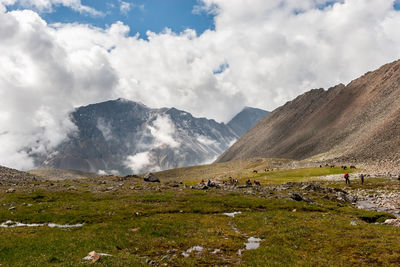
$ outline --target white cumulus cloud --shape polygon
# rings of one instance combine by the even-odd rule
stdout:
[[[202,0],[193,12],[206,12],[214,14],[215,30],[208,30],[201,34],[189,29],[177,34],[167,29],[160,33],[147,32],[148,40],[144,40],[133,34],[127,25],[117,22],[104,29],[78,23],[49,25],[34,11],[25,10],[8,12],[6,7],[17,0],[0,0],[0,50],[0,157],[0,164],[21,168],[31,168],[34,164],[31,159],[32,153],[45,153],[75,131],[74,125],[68,120],[68,113],[78,106],[120,97],[142,102],[151,107],[174,107],[191,112],[194,116],[203,116],[225,122],[246,105],[271,110],[309,89],[332,86],[342,82],[346,83],[369,71],[400,57],[400,12],[393,8],[394,0],[348,0],[338,1],[316,0]],[[51,10],[54,5],[64,5],[83,13],[91,13],[90,9],[77,0],[58,0],[28,1],[19,0],[21,6],[39,11]],[[159,138],[155,146],[165,143],[175,147],[179,142],[170,138],[168,133]],[[154,134],[168,128],[161,118],[160,124],[152,125]]]
[[[80,13],[95,16],[103,16],[103,13],[91,7],[82,4],[80,0],[0,0],[0,5],[6,6],[13,5],[17,4],[24,8],[31,8],[36,10],[40,12],[53,12],[54,6],[60,6],[60,5],[71,8],[71,9]]]

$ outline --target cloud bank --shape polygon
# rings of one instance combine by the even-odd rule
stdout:
[[[133,172],[140,173],[146,170],[153,171],[157,171],[161,170],[160,167],[155,150],[159,149],[172,148],[170,149],[178,148],[180,145],[179,141],[176,135],[176,131],[175,127],[173,123],[168,115],[158,115],[152,123],[148,125],[147,129],[152,140],[152,143],[148,144],[142,144],[142,151],[133,155],[127,157],[125,161],[125,166],[133,171]]]
[[[76,130],[68,118],[68,113],[78,106],[120,97],[142,102],[151,107],[173,106],[190,112],[196,116],[204,116],[222,121],[226,121],[246,105],[271,110],[309,89],[332,86],[341,82],[346,83],[368,71],[399,58],[400,52],[400,13],[393,8],[394,0],[356,0],[336,1],[314,0],[255,0],[251,1],[233,0],[202,0],[193,12],[206,12],[215,15],[215,30],[209,30],[200,35],[190,29],[177,34],[167,29],[161,33],[147,32],[148,40],[140,39],[138,35],[133,36],[128,26],[118,22],[104,29],[82,24],[58,24],[48,25],[35,11],[25,10],[8,12],[6,6],[15,4],[17,0],[0,0],[0,118],[0,164],[23,169],[35,167],[30,157],[33,153],[46,153]],[[55,5],[65,5],[79,12],[96,15],[95,11],[76,0],[25,1],[19,0],[21,6],[38,10],[50,10]]]

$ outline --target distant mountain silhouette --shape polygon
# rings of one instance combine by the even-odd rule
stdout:
[[[245,107],[242,111],[237,114],[227,125],[233,129],[237,135],[241,136],[244,134],[254,126],[258,121],[264,117],[269,114],[269,112],[261,109],[248,107]]]

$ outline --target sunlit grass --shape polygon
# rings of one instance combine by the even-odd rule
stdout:
[[[262,266],[267,262],[273,265],[312,265],[381,264],[386,265],[400,262],[400,230],[393,227],[368,223],[392,217],[388,214],[357,210],[346,204],[331,201],[318,194],[312,196],[315,204],[284,199],[272,199],[219,190],[209,191],[173,188],[160,192],[155,190],[145,191],[119,191],[106,193],[76,192],[59,192],[41,191],[30,193],[0,194],[0,202],[6,205],[0,206],[0,222],[11,220],[28,223],[43,223],[52,222],[62,224],[84,223],[84,227],[69,229],[55,229],[43,227],[0,228],[0,263],[4,266],[33,266],[62,265],[75,266],[80,264],[83,257],[92,250],[112,254],[113,257],[100,259],[102,263],[111,266],[132,266],[145,265],[147,259],[178,266],[201,265],[220,265],[238,263],[251,266]],[[238,250],[244,248],[244,244],[249,236],[262,238],[261,246],[258,250],[244,251],[242,257],[237,254]],[[295,177],[306,177],[322,173],[315,170],[301,170],[297,172],[285,171]],[[194,246],[202,246],[204,251],[186,258],[181,253]],[[223,212],[242,211],[234,218],[223,215]],[[235,232],[231,226],[235,226],[242,234]],[[220,249],[219,255],[211,253],[216,249]],[[350,221],[357,221],[357,226],[350,225]],[[16,210],[8,209],[11,204]]]

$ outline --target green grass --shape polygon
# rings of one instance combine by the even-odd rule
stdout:
[[[353,170],[344,170],[339,167],[329,168],[331,167],[325,167],[319,168],[309,168],[289,169],[277,170],[265,172],[253,173],[249,172],[246,176],[240,177],[239,181],[243,182],[247,179],[254,179],[259,180],[264,183],[271,184],[275,184],[289,182],[301,182],[313,180],[317,177],[330,175],[337,174],[351,173]]]
[[[283,198],[267,198],[235,192],[216,190],[207,191],[178,188],[165,189],[161,192],[157,188],[146,191],[122,189],[114,192],[74,192],[42,190],[10,194],[0,193],[0,222],[11,220],[27,223],[43,223],[52,222],[62,224],[86,223],[82,228],[64,229],[53,229],[46,227],[0,228],[0,265],[5,266],[76,266],[81,264],[81,259],[93,250],[114,255],[109,258],[102,258],[100,263],[109,266],[137,266],[146,265],[146,259],[154,260],[160,264],[167,263],[174,266],[213,265],[230,265],[237,263],[250,266],[299,265],[395,265],[400,263],[400,230],[394,227],[369,223],[391,217],[391,215],[355,209],[348,205],[329,200],[318,194],[310,196],[314,203],[298,202]],[[231,224],[248,236],[263,238],[260,249],[245,251],[240,258],[236,252],[243,247],[247,237],[234,231]],[[319,170],[304,169],[296,171],[281,171],[287,173],[275,179],[290,175],[291,179],[312,176]],[[205,247],[203,252],[186,258],[180,254],[196,244]],[[226,217],[223,212],[242,211],[234,218]],[[88,184],[83,183],[75,185],[79,190],[86,188]],[[350,225],[350,221],[357,221],[357,226]],[[221,253],[213,254],[214,249],[220,249]],[[10,205],[17,208],[9,211]]]

